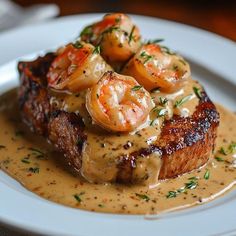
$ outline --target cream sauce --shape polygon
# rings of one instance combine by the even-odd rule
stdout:
[[[15,90],[3,95],[0,100],[0,168],[17,180],[24,186],[31,191],[45,198],[58,203],[77,208],[94,211],[116,213],[141,214],[154,214],[166,211],[197,205],[211,200],[225,192],[236,183],[236,154],[234,154],[233,145],[228,148],[232,142],[236,142],[236,116],[221,106],[216,106],[221,114],[221,118],[216,147],[215,158],[211,159],[205,167],[187,174],[175,179],[157,182],[157,174],[153,176],[154,185],[136,185],[128,186],[116,184],[93,184],[72,175],[61,166],[57,159],[58,155],[44,138],[34,135],[21,123],[17,107],[16,92]],[[93,147],[88,147],[87,153],[94,153],[99,152],[102,156],[103,150],[99,142],[93,142]],[[149,170],[155,172],[160,164],[154,156],[146,164],[150,166]],[[154,126],[153,131],[149,131],[146,137],[155,136],[157,131]],[[101,135],[100,138],[109,145],[110,138]],[[119,137],[113,136],[117,146],[121,145]],[[95,134],[89,137],[88,143],[97,138]],[[116,150],[110,150],[117,155],[120,152]],[[138,145],[144,146],[148,144],[141,142]],[[97,174],[97,170],[93,172]]]
[[[83,151],[82,163],[83,162],[81,173],[85,179],[91,182],[101,183],[115,181],[117,174],[117,167],[118,157],[127,155],[142,148],[146,148],[157,140],[160,134],[161,128],[164,118],[169,119],[175,114],[184,116],[188,116],[192,114],[199,101],[194,92],[193,87],[201,88],[196,81],[189,79],[183,89],[173,94],[166,94],[158,92],[158,91],[151,93],[155,106],[146,123],[141,126],[143,127],[131,133],[110,133],[101,129],[93,123],[86,109],[85,100],[86,90],[76,94],[62,93],[51,91],[51,105],[57,108],[65,110],[65,111],[78,113],[82,117],[85,124],[85,132],[87,135],[87,141]],[[157,180],[156,176],[159,172],[161,165],[161,161],[157,153],[147,158],[141,158],[137,163],[137,168],[135,169],[134,178],[136,182],[144,179],[148,176],[151,185],[156,184]],[[176,107],[174,105],[186,97],[189,98]]]

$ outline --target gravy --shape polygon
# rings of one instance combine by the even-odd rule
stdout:
[[[159,182],[153,186],[135,185],[131,186],[116,184],[95,184],[89,183],[81,178],[75,177],[66,170],[63,167],[58,160],[59,154],[54,151],[52,146],[48,144],[44,138],[37,136],[29,131],[27,127],[21,123],[18,111],[16,97],[16,90],[13,90],[0,97],[0,168],[18,181],[29,190],[49,200],[65,205],[86,210],[101,212],[132,214],[155,214],[167,211],[198,205],[211,200],[224,193],[235,185],[236,181],[236,131],[235,127],[236,121],[236,115],[219,105],[217,107],[221,117],[214,157],[202,168],[174,179]]]

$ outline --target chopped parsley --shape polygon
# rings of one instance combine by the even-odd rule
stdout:
[[[226,151],[222,146],[219,151],[219,153],[224,154],[222,155],[227,155],[227,152]]]
[[[154,107],[152,110],[152,112],[156,112],[157,113],[157,117],[161,117],[165,115],[167,113],[167,109],[166,108],[162,108]]]
[[[236,152],[236,142],[231,142],[231,144],[230,144],[228,149],[230,153],[232,153]]]
[[[86,36],[84,35],[88,36],[92,36],[93,35],[92,26],[93,25],[88,25],[90,26],[85,27],[80,34],[80,38],[82,36]]]
[[[169,191],[167,195],[166,194],[166,198],[175,198],[177,195],[177,191]]]
[[[27,157],[23,157],[25,158],[21,159],[21,162],[28,164],[30,164],[29,158]]]
[[[134,91],[137,91],[141,89],[143,87],[141,85],[137,85],[135,86],[130,90]]]
[[[98,204],[98,206],[101,208],[103,208],[106,207],[102,204]]]
[[[33,147],[27,149],[33,152],[32,155],[35,155],[36,158],[41,159],[45,159],[46,158],[46,154],[40,150],[35,148],[31,148]]]
[[[94,48],[93,53],[94,54],[100,54],[101,50],[101,49],[100,45],[98,45]]]
[[[162,105],[166,105],[168,101],[168,99],[163,97],[159,97],[159,103]]]
[[[219,162],[223,162],[225,160],[223,158],[216,156],[215,159]]]
[[[144,194],[135,193],[136,196],[145,201],[149,201],[150,199],[150,197]]]
[[[144,63],[143,61],[144,64],[148,62],[149,60],[153,59],[153,56],[152,55],[148,55],[144,50],[140,55],[143,59],[144,57]]]
[[[196,188],[198,184],[196,180],[190,180],[190,182],[185,183],[185,188],[188,189],[195,189]]]
[[[78,203],[81,203],[82,202],[81,195],[84,195],[85,193],[86,192],[82,192],[78,194],[75,194],[73,195],[75,199],[76,199]]]
[[[39,167],[30,167],[28,170],[33,173],[39,173]]]
[[[207,180],[209,179],[210,175],[210,171],[207,169],[204,175],[204,179]]]
[[[75,48],[79,49],[83,48],[83,45],[78,41],[76,41],[76,42],[72,44]]]
[[[236,143],[235,142],[231,142],[231,144],[229,145],[227,149],[226,149],[223,147],[222,146],[219,150],[219,153],[226,156],[226,155],[231,154],[236,152]]]
[[[151,126],[155,125],[156,119],[150,121],[150,126]]]
[[[158,39],[148,40],[146,44],[158,44],[164,41],[164,39],[160,39],[162,38]]]
[[[135,26],[133,26],[131,31],[129,35],[128,43],[130,44],[130,43],[134,38],[133,34],[135,29]]]
[[[161,46],[162,51],[166,53],[167,54],[171,55],[175,55],[175,53],[171,51],[168,47],[164,46]]]
[[[196,87],[193,87],[193,90],[196,96],[197,96],[200,100],[202,96],[201,93],[200,89]]]
[[[175,109],[176,108],[180,106],[191,99],[192,98],[192,94],[188,95],[184,97],[179,100],[176,101],[174,105]]]
[[[187,179],[191,181],[188,182],[184,184],[186,185],[174,191],[169,191],[166,196],[166,198],[173,198],[177,197],[178,194],[186,192],[187,189],[191,189],[189,190],[195,189],[198,185],[198,178],[194,176],[195,177],[191,177]]]

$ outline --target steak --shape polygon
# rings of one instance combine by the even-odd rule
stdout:
[[[209,160],[214,149],[215,141],[217,134],[217,128],[219,124],[219,115],[214,104],[213,104],[204,90],[199,98],[199,102],[192,116],[185,118],[175,115],[172,119],[164,121],[160,137],[156,143],[151,145],[147,148],[143,148],[127,155],[117,157],[117,173],[115,181],[125,183],[134,183],[141,180],[134,173],[137,166],[137,161],[141,158],[145,159],[153,153],[158,153],[162,161],[159,174],[159,179],[166,179],[176,177],[184,173],[189,172],[202,166]],[[52,62],[55,57],[54,53],[47,53],[44,57],[40,57],[34,61],[28,62],[19,62],[18,69],[20,76],[20,85],[18,91],[18,95],[19,105],[23,121],[30,127],[32,131],[47,138],[58,151],[63,154],[65,163],[74,173],[79,174],[82,164],[82,155],[83,147],[86,142],[85,126],[81,118],[78,114],[66,112],[50,105],[50,93],[48,92],[46,75]]]

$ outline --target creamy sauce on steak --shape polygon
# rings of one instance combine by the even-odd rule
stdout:
[[[221,117],[214,157],[208,163],[205,167],[174,179],[158,182],[156,181],[158,174],[156,171],[160,166],[160,158],[156,156],[151,156],[145,164],[139,165],[139,168],[145,168],[154,173],[148,184],[136,185],[129,186],[118,184],[93,184],[71,174],[60,164],[60,155],[54,151],[52,146],[47,143],[45,139],[32,133],[21,122],[17,107],[16,94],[16,90],[7,93],[0,98],[0,168],[18,181],[29,190],[45,198],[58,203],[77,208],[94,211],[116,213],[141,214],[153,214],[197,205],[211,200],[224,193],[236,183],[236,131],[235,127],[236,121],[236,115],[218,105],[217,108],[220,113]],[[147,127],[141,131],[142,139],[138,134],[129,135],[128,138],[115,135],[108,136],[100,132],[96,136],[96,129],[87,129],[88,139],[88,144],[85,149],[87,157],[83,157],[83,161],[88,161],[90,169],[85,171],[89,171],[91,180],[103,175],[105,179],[112,178],[114,170],[113,157],[119,155],[119,152],[125,153],[148,145],[147,140],[150,139],[150,143],[154,141],[159,134],[160,120],[156,125]],[[98,174],[96,165],[91,171],[93,158],[99,158],[106,153],[110,153],[101,164],[100,172],[109,162],[112,169],[106,168],[107,172]],[[190,116],[193,109],[191,105],[188,109]],[[137,174],[143,173],[141,169],[137,169]],[[115,142],[115,147],[108,142]],[[86,115],[84,112],[83,119]]]
[[[118,169],[117,168],[118,157],[127,155],[142,148],[146,148],[150,145],[156,142],[161,132],[161,127],[165,116],[165,119],[170,119],[175,114],[183,116],[191,116],[195,110],[199,100],[194,92],[193,87],[201,89],[201,86],[195,81],[190,78],[181,90],[173,94],[165,94],[158,91],[153,91],[151,95],[156,105],[146,122],[142,127],[130,134],[114,133],[107,132],[94,124],[91,119],[85,107],[85,100],[86,90],[76,94],[63,93],[61,92],[50,91],[51,99],[50,103],[57,109],[77,113],[82,117],[85,124],[85,133],[87,136],[87,140],[83,152],[82,161],[83,163],[81,172],[85,179],[91,182],[102,183],[115,181]],[[137,161],[134,175],[136,180],[142,180],[148,177],[148,184],[154,185],[158,180],[158,176],[161,165],[158,157],[159,153],[154,153],[147,158],[142,158]],[[180,105],[175,107],[175,103],[183,101]]]

